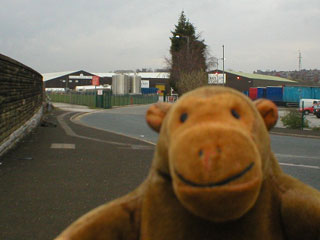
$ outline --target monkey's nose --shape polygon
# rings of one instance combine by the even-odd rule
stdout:
[[[200,159],[201,160],[203,165],[204,165],[205,169],[209,170],[211,167],[212,163],[217,157],[221,152],[220,146],[219,148],[218,146],[214,148],[205,149],[201,149],[198,151],[198,155]]]

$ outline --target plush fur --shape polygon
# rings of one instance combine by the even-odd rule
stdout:
[[[204,87],[185,94],[175,104],[159,103],[151,106],[146,115],[147,122],[154,130],[160,132],[159,138],[150,174],[143,184],[130,194],[98,208],[79,219],[63,232],[57,239],[123,239],[164,240],[213,239],[217,240],[266,239],[283,239],[290,240],[301,239],[320,240],[320,192],[287,175],[282,172],[274,155],[271,151],[268,130],[274,126],[278,117],[277,107],[269,100],[252,101],[237,91],[222,87]]]

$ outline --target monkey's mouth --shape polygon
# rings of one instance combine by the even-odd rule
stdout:
[[[204,188],[211,188],[220,186],[225,185],[240,178],[244,175],[249,171],[251,170],[254,165],[254,162],[250,163],[245,169],[238,173],[221,181],[208,183],[204,184],[196,183],[189,180],[185,178],[185,177],[175,170],[175,173],[182,182],[193,187]]]

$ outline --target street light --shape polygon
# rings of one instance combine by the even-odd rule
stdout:
[[[224,70],[225,59],[224,56],[224,45],[222,45],[223,53],[223,84],[225,87],[225,76],[224,73],[225,75]]]
[[[189,49],[190,37],[188,36],[183,35],[179,34],[175,35],[176,38],[186,38],[187,40],[187,53],[189,56]]]
[[[224,80],[225,80],[225,69],[224,71],[225,67],[225,47],[223,43],[222,48],[222,58],[216,58],[217,68],[218,70],[219,68],[219,61],[222,60],[222,65],[223,81],[223,86],[225,86],[225,84],[226,84]]]

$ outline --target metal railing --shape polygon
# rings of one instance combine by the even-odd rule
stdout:
[[[149,104],[154,103],[158,101],[158,95],[154,94],[144,95],[133,95],[129,94],[121,95],[114,95],[109,91],[103,90],[99,95],[96,91],[90,92],[71,92],[65,93],[51,92],[47,92],[48,96],[52,102],[59,102],[87,106],[91,108],[103,108],[107,109],[116,106],[121,106],[137,104]]]

